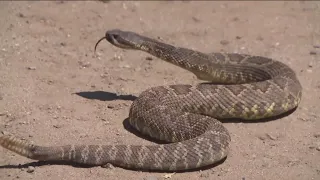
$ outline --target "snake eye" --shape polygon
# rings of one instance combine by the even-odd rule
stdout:
[[[114,40],[118,40],[119,36],[118,34],[113,34],[112,37]]]

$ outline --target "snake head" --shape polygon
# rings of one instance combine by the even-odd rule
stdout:
[[[127,31],[123,31],[118,29],[114,29],[112,30],[108,30],[103,38],[102,38],[96,43],[95,47],[95,51],[98,44],[104,39],[105,39],[112,44],[117,47],[125,49],[139,49],[143,42],[143,38],[139,35],[133,32]]]

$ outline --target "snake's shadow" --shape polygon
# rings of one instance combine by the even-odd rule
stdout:
[[[132,101],[136,99],[137,97],[133,95],[118,95],[115,93],[108,92],[104,91],[82,91],[84,92],[79,92],[73,93],[84,98],[89,99],[93,99],[103,101],[123,100],[127,100]]]

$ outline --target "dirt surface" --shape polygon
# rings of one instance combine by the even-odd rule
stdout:
[[[173,44],[206,52],[221,51],[246,53],[270,57],[286,63],[296,71],[303,87],[303,99],[298,109],[291,114],[278,120],[261,123],[225,123],[232,136],[231,152],[223,163],[206,170],[173,174],[170,179],[184,180],[191,179],[223,179],[238,180],[261,179],[303,180],[320,179],[320,107],[320,6],[319,2],[170,2],[102,2],[98,1],[76,2],[6,2],[0,1],[0,129],[3,134],[9,133],[42,145],[59,145],[72,143],[149,144],[153,143],[138,137],[124,128],[123,121],[127,116],[132,100],[147,88],[162,85],[184,83],[195,84],[199,81],[190,73],[158,59],[138,51],[128,51],[117,48],[105,41],[98,46],[98,55],[94,55],[93,50],[95,42],[103,36],[106,30],[118,28],[137,32]],[[148,180],[163,179],[168,173],[155,173],[127,170],[117,167],[110,169],[99,167],[87,168],[64,165],[33,163],[34,161],[0,148],[0,179],[39,179],[144,179]]]

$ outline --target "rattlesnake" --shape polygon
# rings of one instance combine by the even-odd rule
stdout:
[[[297,107],[300,101],[302,93],[302,88],[293,70],[283,63],[268,58],[243,54],[235,54],[215,53],[207,54],[184,48],[172,46],[132,32],[117,30],[111,30],[106,32],[105,36],[97,42],[95,49],[100,41],[105,39],[119,48],[141,50],[166,61],[190,71],[196,75],[198,79],[210,82],[194,85],[176,85],[153,87],[143,92],[133,103],[130,109],[129,116],[129,123],[142,133],[157,139],[166,141],[166,144],[144,145],[79,145],[51,146],[47,147],[34,145],[20,140],[13,136],[5,135],[0,137],[1,146],[31,159],[48,161],[55,160],[92,165],[100,165],[111,164],[126,168],[137,169],[175,171],[192,169],[201,167],[215,163],[225,159],[229,151],[230,136],[227,130],[218,119],[233,118],[238,118],[246,120],[254,120],[279,115]]]

